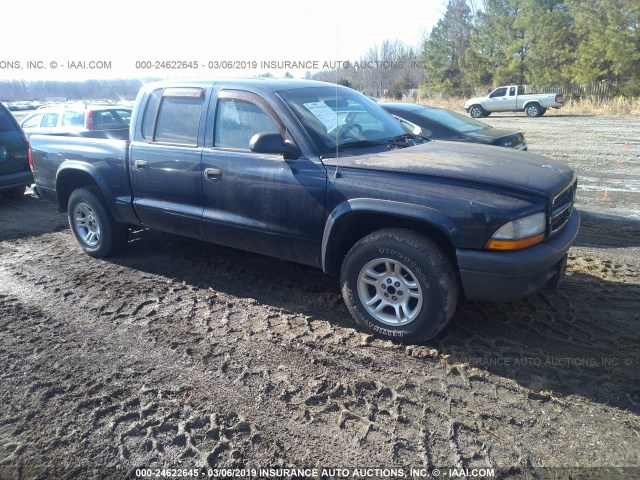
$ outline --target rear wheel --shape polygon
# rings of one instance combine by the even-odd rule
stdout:
[[[67,210],[70,227],[76,239],[84,251],[91,256],[101,258],[117,253],[126,245],[128,238],[128,226],[116,222],[106,206],[98,189],[92,186],[75,189],[70,195]]]
[[[472,105],[469,109],[469,113],[472,118],[480,118],[485,115],[485,111],[481,105]]]
[[[525,108],[525,112],[527,116],[532,117],[538,117],[542,115],[542,108],[539,104],[535,103],[531,104],[530,104]]]
[[[451,262],[437,245],[427,238],[410,230],[398,229],[385,229],[373,233],[363,238],[349,251],[343,263],[341,275],[341,287],[344,300],[353,318],[380,337],[405,342],[416,342],[434,337],[441,331],[456,311],[458,295],[458,284]]]

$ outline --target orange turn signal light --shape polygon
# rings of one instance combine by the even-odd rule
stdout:
[[[540,242],[544,239],[544,233],[540,233],[540,234],[533,236],[521,239],[510,240],[496,239],[490,239],[487,243],[485,247],[486,249],[495,250],[517,250],[525,248],[531,246]]]

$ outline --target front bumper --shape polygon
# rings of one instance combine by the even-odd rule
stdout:
[[[533,293],[545,286],[562,268],[563,259],[577,236],[580,224],[579,212],[575,208],[564,228],[554,237],[544,242],[522,250],[507,252],[457,249],[456,252],[464,294],[469,300],[490,301],[511,301],[520,299]]]

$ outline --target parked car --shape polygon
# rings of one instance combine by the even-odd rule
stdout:
[[[25,188],[33,183],[33,178],[28,161],[28,145],[24,134],[14,117],[4,105],[0,104],[0,191],[4,196],[20,198],[24,193]]]
[[[7,108],[11,111],[24,111],[35,110],[37,107],[35,103],[33,102],[24,101],[20,101],[18,102],[12,102],[7,105]]]
[[[38,135],[31,136],[36,193],[66,213],[73,233],[83,251],[97,258],[114,254],[127,245],[129,226],[146,227],[314,266],[339,277],[343,297],[352,317],[375,335],[412,343],[435,336],[454,314],[460,293],[473,300],[507,301],[522,298],[563,277],[568,250],[579,232],[579,214],[573,207],[577,181],[574,171],[560,161],[512,149],[451,142],[427,142],[405,131],[382,107],[354,90],[326,83],[303,80],[248,79],[157,82],[143,86],[134,105],[129,141]]]
[[[46,134],[56,133],[61,134],[80,134],[95,131],[115,131],[128,129],[131,116],[131,109],[111,106],[59,106],[42,108],[24,118],[20,125],[28,136],[35,133]]]
[[[382,107],[398,119],[408,132],[416,134],[426,139],[456,141],[477,143],[515,148],[522,150],[528,150],[523,133],[519,132],[495,128],[479,121],[450,110],[442,109],[407,103],[380,103]]]
[[[537,94],[524,94],[524,86],[520,85],[510,85],[496,88],[485,97],[478,97],[472,98],[466,101],[464,108],[472,117],[477,118],[489,115],[494,112],[511,112],[524,111],[528,117],[538,117],[545,114],[548,108],[560,109],[563,105],[563,95],[559,93]]]

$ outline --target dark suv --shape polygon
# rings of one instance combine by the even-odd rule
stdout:
[[[24,194],[25,188],[33,183],[33,177],[29,167],[28,158],[28,144],[23,132],[13,116],[1,103],[0,105],[0,193],[6,196],[18,198]]]

